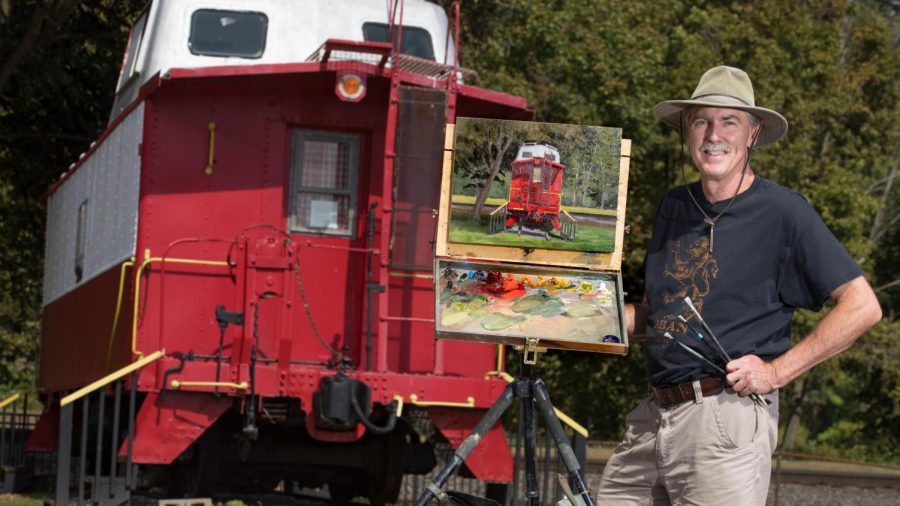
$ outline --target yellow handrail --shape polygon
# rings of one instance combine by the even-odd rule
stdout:
[[[131,259],[122,263],[120,273],[120,280],[116,307],[108,347],[107,372],[111,366],[112,352],[115,335],[120,316],[123,297],[124,293],[125,275],[125,271],[127,267],[133,267],[135,260],[133,256]]]
[[[404,405],[404,399],[402,395],[396,394],[392,397],[394,401],[397,401],[396,416],[398,417],[402,416],[402,413]]]
[[[216,122],[208,122],[209,138],[209,148],[208,161],[207,165],[204,170],[205,175],[213,175],[214,156],[215,134],[216,126]]]
[[[20,397],[20,393],[16,393],[1,401],[0,402],[0,409],[2,409],[14,402]]]
[[[247,382],[236,383],[230,382],[190,381],[172,380],[170,383],[171,388],[179,389],[183,387],[193,387],[197,386],[202,387],[216,387],[216,386],[236,389],[241,390],[246,390],[249,386]]]
[[[141,368],[155,361],[165,355],[165,350],[159,350],[128,365],[76,391],[61,399],[60,404],[61,407],[77,400]]]
[[[508,201],[494,209],[489,215],[492,216],[496,213],[500,211],[500,210],[508,205],[509,201]]]
[[[153,262],[160,262],[196,265],[225,266],[231,266],[227,261],[214,261],[174,258],[151,257],[149,248],[145,252],[144,260],[139,267],[136,273],[134,292],[133,322],[132,327],[132,342],[131,351],[135,355],[141,358],[144,354],[137,349],[137,330],[139,303],[139,298],[141,278],[144,269]]]
[[[425,407],[463,407],[470,408],[475,407],[475,402],[473,397],[469,396],[465,402],[434,401],[419,401],[416,394],[410,394],[409,399],[409,403],[416,406]]]

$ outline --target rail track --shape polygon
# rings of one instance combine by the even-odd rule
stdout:
[[[771,484],[827,485],[835,487],[886,488],[900,491],[900,470],[892,469],[880,466],[865,466],[856,464],[852,470],[844,469],[824,469],[821,462],[810,463],[793,461],[783,464],[779,470],[776,460],[773,464]],[[591,477],[596,476],[598,480],[606,463],[606,459],[589,459],[585,467],[586,475]]]

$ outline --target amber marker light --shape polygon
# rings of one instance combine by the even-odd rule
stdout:
[[[358,74],[351,72],[344,72],[337,75],[336,90],[336,94],[341,100],[351,102],[359,102],[364,98],[366,91],[366,86],[365,79]]]

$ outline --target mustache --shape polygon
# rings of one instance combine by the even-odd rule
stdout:
[[[715,151],[730,152],[730,149],[727,143],[722,142],[718,142],[704,141],[700,148],[703,151]]]

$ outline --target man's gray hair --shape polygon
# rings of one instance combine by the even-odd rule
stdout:
[[[751,126],[751,127],[755,127],[760,124],[760,120],[757,116],[752,113],[748,111],[745,111],[745,113],[749,122]]]

